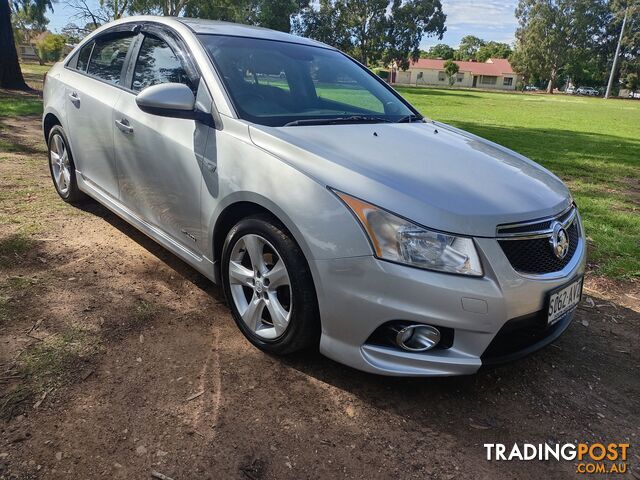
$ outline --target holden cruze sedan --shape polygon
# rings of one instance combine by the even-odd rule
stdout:
[[[254,346],[277,355],[317,346],[325,356],[359,369],[380,374],[418,376],[473,374],[483,365],[512,360],[549,344],[568,327],[581,294],[585,257],[585,236],[575,204],[563,183],[555,175],[519,154],[451,126],[424,119],[408,102],[362,65],[332,47],[311,40],[269,30],[226,23],[179,18],[133,17],[107,24],[83,40],[64,61],[53,67],[45,80],[43,125],[54,186],[62,199],[76,204],[91,196],[224,288],[236,325]]]

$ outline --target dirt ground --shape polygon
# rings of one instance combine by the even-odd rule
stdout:
[[[629,478],[639,478],[640,386],[640,292],[637,283],[620,284],[590,276],[584,300],[571,327],[554,345],[522,361],[467,377],[444,379],[395,379],[363,374],[311,352],[278,359],[254,349],[235,327],[220,289],[97,203],[78,210],[58,200],[50,180],[38,118],[0,119],[0,138],[16,146],[0,152],[0,430],[0,478],[145,479],[155,470],[173,479],[251,479],[359,478],[508,479],[570,478],[577,476],[573,462],[488,462],[483,443],[630,442]]]

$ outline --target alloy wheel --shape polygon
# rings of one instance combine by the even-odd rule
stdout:
[[[248,234],[240,238],[235,244],[231,253],[228,268],[231,295],[242,320],[251,331],[263,339],[273,340],[282,336],[288,327],[293,307],[291,289],[291,281],[283,260],[273,245],[260,235]]]
[[[50,146],[50,162],[54,181],[61,195],[65,196],[69,191],[71,184],[71,169],[68,151],[64,140],[61,135],[56,133],[51,137]]]

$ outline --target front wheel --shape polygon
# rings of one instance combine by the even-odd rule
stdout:
[[[283,226],[269,216],[259,215],[243,219],[230,230],[223,247],[221,271],[225,295],[236,323],[248,340],[257,347],[270,353],[285,354],[317,345],[320,331],[320,325],[315,290],[306,260],[300,248]]]

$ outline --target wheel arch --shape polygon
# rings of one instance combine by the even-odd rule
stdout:
[[[222,249],[225,239],[232,227],[242,219],[252,215],[263,213],[272,216],[282,223],[278,217],[269,210],[260,204],[249,201],[238,201],[227,206],[221,211],[216,220],[213,230],[212,259],[218,265],[222,255]]]
[[[222,247],[229,231],[238,221],[251,215],[260,214],[265,214],[272,217],[285,228],[302,251],[311,276],[317,300],[320,302],[322,286],[311,249],[305,240],[303,235],[291,218],[275,204],[262,196],[251,192],[235,192],[224,205],[219,208],[219,213],[214,216],[215,221],[210,231],[212,236],[210,244],[213,263],[213,272],[215,284],[221,285],[221,267]]]
[[[52,128],[56,125],[63,126],[60,120],[56,114],[52,112],[45,113],[43,120],[43,131],[46,143],[48,140],[49,134]]]
[[[212,258],[214,265],[214,273],[217,284],[220,279],[220,262],[222,255],[222,249],[226,238],[232,227],[242,219],[252,215],[263,214],[271,216],[286,229],[304,253],[306,262],[309,267],[313,277],[315,277],[314,273],[311,267],[311,250],[304,240],[302,235],[291,219],[274,204],[259,196],[259,198],[238,198],[226,204],[220,211],[216,217],[212,232],[211,248]]]

